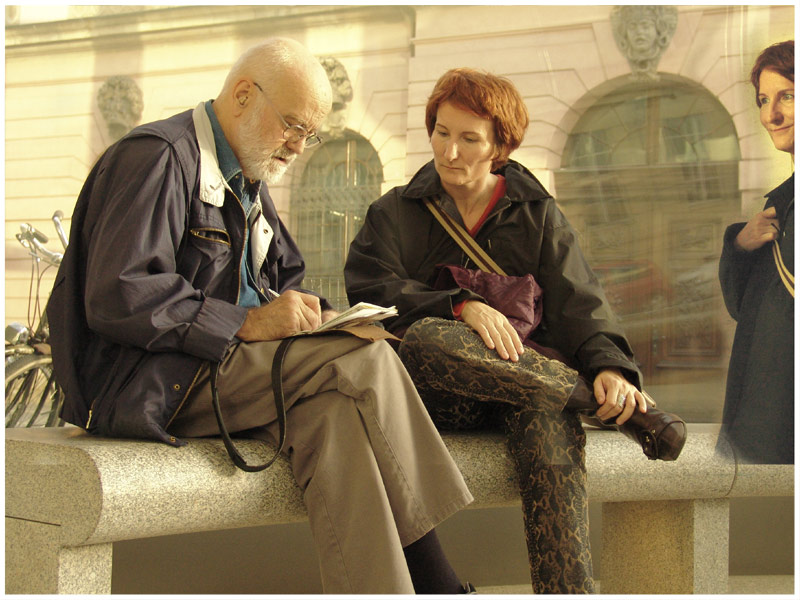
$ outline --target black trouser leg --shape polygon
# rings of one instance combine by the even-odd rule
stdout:
[[[460,581],[444,553],[435,530],[431,530],[424,536],[403,549],[416,594],[454,594],[463,593],[463,587]]]

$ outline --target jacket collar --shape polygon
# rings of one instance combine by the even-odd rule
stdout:
[[[223,206],[225,197],[225,189],[230,189],[219,167],[211,122],[205,110],[205,102],[201,102],[194,110],[192,115],[200,152],[200,172],[199,195],[201,201],[217,207]]]
[[[531,172],[518,162],[510,160],[495,173],[505,176],[507,189],[506,196],[513,202],[537,201],[552,197]],[[420,199],[444,194],[445,192],[434,166],[433,159],[418,171],[406,186],[402,193],[404,197]]]
[[[200,172],[199,195],[200,200],[219,208],[223,206],[225,201],[225,189],[233,192],[225,179],[219,165],[211,122],[205,109],[205,102],[201,102],[194,110],[192,115],[200,151]],[[274,236],[274,230],[263,214],[260,195],[252,197],[253,207],[248,218],[248,224],[250,232],[250,249],[252,265],[255,273],[260,270],[266,258],[269,247]]]
[[[767,202],[767,206],[775,206],[778,219],[782,230],[783,230],[788,212],[794,203],[794,172],[789,178],[776,188],[766,194]]]
[[[766,194],[767,198],[780,201],[787,202],[794,199],[794,172],[789,178],[780,185]]]

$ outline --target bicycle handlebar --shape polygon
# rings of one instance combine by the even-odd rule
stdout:
[[[27,223],[25,223],[20,226],[23,236],[29,239],[37,239],[40,243],[45,244],[49,242],[48,236],[41,232],[31,225]]]
[[[49,241],[48,237],[29,224],[25,223],[20,226],[21,232],[16,236],[21,245],[30,251],[35,258],[39,258],[49,264],[55,266],[59,266],[63,258],[63,253],[53,252],[43,245]]]
[[[54,223],[58,236],[65,251],[68,245],[68,240],[61,223],[61,221],[63,218],[63,213],[61,210],[57,210],[53,215],[52,219]]]
[[[59,266],[63,258],[63,254],[52,251],[45,247],[37,238],[33,238],[31,241],[36,250],[37,255],[41,257],[46,262],[54,266]]]

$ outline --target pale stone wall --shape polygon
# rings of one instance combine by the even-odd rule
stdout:
[[[447,69],[467,65],[509,77],[522,92],[532,120],[525,141],[513,157],[528,166],[556,196],[552,172],[560,167],[562,153],[572,127],[593,100],[627,81],[631,69],[614,41],[609,17],[612,6],[505,6],[488,9],[484,6],[460,7],[457,11],[445,6],[417,7],[417,31],[414,56],[409,69],[409,124],[406,172],[410,175],[431,157],[424,121],[424,104],[437,78]],[[778,156],[758,120],[748,73],[756,56],[766,45],[794,37],[794,6],[678,6],[678,27],[658,66],[658,71],[699,83],[719,99],[735,121],[742,153],[741,182],[744,212],[749,212],[753,200],[760,201],[764,192],[786,178],[792,170],[790,157]]]
[[[86,9],[91,18],[25,24],[6,28],[6,218],[5,222],[6,284],[5,322],[26,322],[30,260],[14,237],[21,223],[28,222],[56,240],[50,217],[58,208],[69,218],[83,181],[99,155],[112,142],[96,101],[97,92],[108,77],[122,74],[134,80],[142,92],[144,107],[140,123],[168,117],[216,96],[231,65],[245,49],[272,35],[299,39],[318,56],[335,56],[347,69],[355,94],[346,111],[346,126],[366,138],[379,153],[387,188],[404,182],[407,73],[414,14],[406,7],[284,7],[280,6],[194,7],[186,6],[131,13],[98,14]],[[271,192],[284,219],[287,215],[292,174],[302,168],[302,160]],[[50,269],[42,282],[43,300],[52,285],[54,270]],[[16,22],[25,23],[25,7]],[[58,250],[57,240],[49,246]]]
[[[522,91],[532,117],[528,136],[514,157],[529,166],[554,194],[553,173],[558,168],[570,129],[593,99],[624,82],[631,70],[614,42],[609,17],[612,6],[234,6],[157,7],[141,12],[102,10],[98,7],[72,7],[65,13],[53,9],[54,22],[33,22],[24,6],[6,28],[6,139],[5,174],[6,322],[25,320],[30,262],[14,237],[21,222],[29,222],[49,235],[54,233],[48,217],[59,208],[69,217],[85,176],[110,139],[96,101],[97,92],[109,76],[126,75],[136,82],[143,94],[142,122],[166,117],[217,95],[229,67],[243,50],[267,36],[280,35],[300,40],[319,56],[334,56],[346,67],[355,95],[346,110],[346,126],[366,138],[377,151],[384,169],[384,190],[401,184],[432,156],[424,126],[424,104],[436,79],[448,68],[459,66],[482,68],[510,77]],[[701,84],[719,98],[736,123],[742,155],[740,173],[743,213],[755,211],[764,193],[793,170],[789,157],[778,156],[759,124],[747,73],[757,52],[770,43],[793,37],[794,6],[779,6],[680,6],[676,32],[657,69]],[[301,172],[302,160],[272,192],[280,211],[286,216],[293,174]],[[50,276],[43,284],[47,291],[53,283]]]

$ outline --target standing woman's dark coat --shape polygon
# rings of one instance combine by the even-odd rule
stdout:
[[[773,255],[772,242],[750,253],[734,248],[734,240],[746,223],[736,223],[727,228],[720,264],[720,279],[727,310],[737,322],[729,368],[723,419],[723,432],[734,447],[737,457],[746,462],[794,464],[794,299],[782,282]],[[768,194],[765,209],[774,206],[780,226],[779,243],[781,256],[789,271],[794,274],[794,174],[786,182]]]

